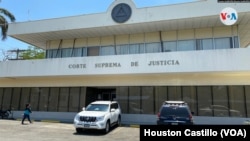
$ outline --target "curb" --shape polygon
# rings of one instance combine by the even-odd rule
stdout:
[[[139,128],[140,126],[141,125],[130,124],[132,125],[128,124],[123,124],[120,126],[126,127]]]
[[[42,122],[57,123],[63,123],[63,122],[55,120],[36,120]]]
[[[140,128],[140,125],[130,125],[130,127],[139,128]]]
[[[40,122],[55,123],[63,123],[74,124],[70,122],[66,122],[58,120],[32,120],[30,121]],[[122,127],[129,127],[136,128],[140,128],[140,125],[134,124],[121,124]],[[17,119],[13,119],[19,121],[23,120],[20,118],[19,118]]]
[[[58,120],[32,120],[31,118],[31,121],[39,122],[43,122],[56,123],[64,123],[66,122],[62,122]],[[18,119],[14,119],[14,120],[21,121],[23,119],[19,118]]]

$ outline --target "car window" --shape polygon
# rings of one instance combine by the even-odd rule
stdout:
[[[86,107],[86,111],[107,111],[109,106],[110,105],[104,104],[91,104]]]
[[[118,104],[117,103],[113,103],[111,106],[111,109],[118,109]]]
[[[189,113],[187,109],[186,108],[176,107],[163,107],[161,114],[161,116],[172,116],[172,115],[184,117],[182,116],[189,116]]]

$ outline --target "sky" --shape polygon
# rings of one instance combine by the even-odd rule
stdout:
[[[15,16],[16,20],[15,22],[35,21],[38,20],[48,19],[64,17],[81,15],[85,14],[89,14],[106,12],[108,8],[114,0],[0,0],[0,7],[6,9]],[[15,39],[8,36],[4,41],[0,40],[0,59],[1,57],[1,52],[4,52],[8,50],[27,49],[30,45]],[[175,4],[194,1],[196,0],[133,0],[137,8],[156,6],[163,5]]]

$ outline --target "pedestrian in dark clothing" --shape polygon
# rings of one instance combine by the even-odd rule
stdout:
[[[31,109],[30,104],[26,104],[23,116],[22,123],[23,124],[24,124],[24,120],[27,118],[30,123],[32,123],[30,119],[30,113],[32,113]]]

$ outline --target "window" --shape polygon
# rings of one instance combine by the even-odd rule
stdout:
[[[50,111],[54,111],[54,112],[58,111],[59,98],[60,90],[61,89],[57,88],[53,87],[54,88],[50,88],[49,96],[48,107],[49,112]]]
[[[73,54],[72,54],[72,57],[81,57],[81,56],[85,56],[83,55],[83,50],[85,50],[85,53],[86,53],[86,48],[75,48],[73,49]],[[85,55],[86,56],[86,55]]]
[[[2,105],[0,105],[1,106],[0,109],[5,110],[7,110],[11,108],[11,104],[10,106],[11,102],[12,96],[12,89],[10,88],[6,88],[3,90],[2,99]],[[1,97],[1,93],[0,95]]]
[[[112,103],[111,108],[112,109],[118,109],[118,104],[116,103]]]
[[[88,47],[87,54],[87,56],[99,56],[99,47]]]
[[[196,48],[194,40],[180,40],[182,41],[178,41],[178,45],[177,50],[180,51],[189,51],[196,50]]]
[[[234,48],[239,48],[239,41],[238,36],[235,36],[234,39]]]
[[[69,106],[69,112],[77,112],[79,111],[78,107],[80,104],[80,99],[81,101],[80,96],[80,88],[78,87],[72,87],[71,89],[70,87],[70,92],[68,93],[70,93],[68,98],[70,99],[68,100]]]
[[[130,114],[156,114],[164,101],[169,100],[182,100],[187,102],[193,112],[198,116],[209,116],[242,117],[250,117],[250,85],[245,86],[131,86],[133,87],[126,86],[116,88],[116,93],[109,90],[111,95],[116,96],[122,109],[123,113]],[[43,87],[29,87],[21,88],[17,88],[0,88],[0,109],[15,108],[12,110],[22,111],[25,107],[25,103],[31,103],[33,110],[38,111],[63,112],[67,111],[72,112],[78,112],[89,102],[85,102],[92,97],[96,97],[93,95],[87,95],[87,87],[63,87],[57,88],[53,87],[49,88]]]
[[[19,108],[24,109],[25,108],[25,104],[29,103],[30,101],[30,89],[32,89],[28,87],[26,88],[22,88],[21,91],[20,103],[21,107]]]
[[[117,44],[116,49],[118,55],[123,54],[129,54],[129,45],[118,45]]]
[[[211,87],[213,88],[213,94],[212,92],[213,98],[213,105],[217,105],[217,110],[215,106],[212,107],[214,107],[212,113],[213,111],[214,116],[221,116],[221,115],[225,116],[229,116],[229,112],[228,110],[225,111],[225,109],[229,109],[227,108],[229,107],[228,104],[228,91],[226,86],[215,86]],[[220,109],[218,108],[222,108],[225,107],[224,110],[218,110]]]
[[[69,99],[69,88],[60,88],[59,100],[58,107],[58,111],[63,112],[67,112],[68,110],[69,104],[68,106],[69,102],[68,103]]]
[[[109,107],[109,105],[107,104],[91,104],[86,107],[86,111],[107,111]]]
[[[241,116],[245,117],[246,116],[245,111],[246,111],[246,107],[244,102],[245,101],[244,88],[243,86],[230,86],[229,89],[229,106],[230,110],[229,112],[231,117],[243,117]]]
[[[39,111],[47,111],[48,109],[49,94],[49,88],[38,88],[40,89],[39,102]]]
[[[245,107],[247,108],[246,111],[246,117],[250,117],[250,86],[245,86]]]
[[[141,91],[143,95],[142,94],[141,99],[144,99],[141,102],[141,109],[137,110],[140,111],[140,114],[154,114],[154,107],[152,106],[147,106],[150,105],[154,105],[154,94],[153,96],[154,92],[154,87],[141,87]]]
[[[129,87],[129,93],[128,98],[129,104],[128,102],[129,107],[128,112],[132,114],[139,114],[142,112],[141,108],[142,110],[141,103],[141,96],[140,92],[141,94],[140,90],[141,92],[141,87]]]
[[[170,41],[168,42],[163,42],[163,52],[173,52],[177,50],[177,42],[175,41]]]
[[[182,93],[181,95],[182,90],[180,86],[169,86],[168,89],[168,99],[171,100],[182,100]]]
[[[62,50],[60,49],[55,49],[53,52],[53,58],[61,58],[62,54]]]
[[[206,112],[208,111],[203,109],[207,109],[208,106],[209,108],[211,104],[212,106],[212,91],[210,86],[199,86],[201,87],[197,87],[197,94],[198,110],[198,115],[201,116],[213,116],[213,113],[211,112]]]
[[[173,41],[166,41],[162,44],[159,42],[144,43],[128,44],[116,45],[114,48],[114,45],[104,46],[83,47],[77,48],[64,48],[52,49],[46,50],[46,58],[59,58],[72,57],[93,56],[101,56],[112,55],[135,54],[152,53],[165,52],[186,51],[204,50],[221,49],[239,48],[240,46],[239,41],[239,37],[237,36],[233,36],[233,37],[211,38],[197,39]]]
[[[115,55],[115,50],[114,46],[103,46],[102,48],[101,46],[100,52],[100,56],[113,55]]]
[[[46,58],[52,58],[52,50],[46,50]]]
[[[144,44],[140,43],[141,44],[131,44],[129,47],[129,54],[140,54],[145,53],[145,49]]]
[[[50,49],[46,51],[46,58],[60,58],[61,56],[61,49]]]
[[[232,48],[232,42],[231,38],[227,37],[228,38],[218,38],[214,39],[215,41],[215,49],[228,49]]]
[[[197,49],[200,50],[212,50],[213,48],[213,39],[197,39],[196,41]]]
[[[161,44],[159,43],[148,43],[146,44],[145,45],[146,53],[152,53],[161,52]]]
[[[63,48],[61,52],[62,52],[62,58],[69,57],[71,57],[72,53],[72,48]]]
[[[20,110],[19,107],[19,102],[21,95],[21,88],[13,88],[13,91],[11,107],[14,109],[12,110]],[[1,88],[0,90],[0,102],[2,97],[1,94]],[[0,104],[1,106],[1,101]],[[37,102],[36,100],[35,102]],[[22,108],[21,110],[23,110]]]
[[[39,99],[40,88],[34,87],[30,89],[31,93],[30,91],[30,103],[32,107],[33,112],[34,111],[37,111],[38,109],[38,102],[36,102],[40,100]]]

